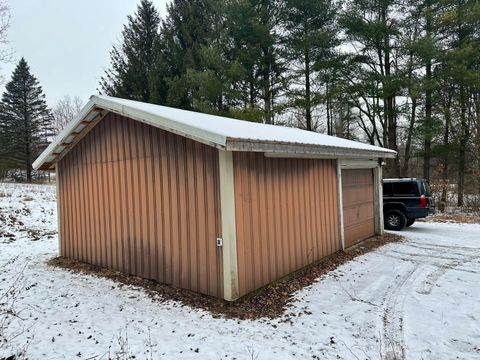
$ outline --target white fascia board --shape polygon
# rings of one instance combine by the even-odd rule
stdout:
[[[57,146],[66,140],[70,135],[73,131],[88,114],[92,111],[95,106],[95,102],[91,99],[71,121],[67,125],[55,138],[50,144],[33,163],[32,166],[36,171],[45,163],[47,158],[52,155]]]
[[[222,149],[225,149],[226,137],[221,135],[217,134],[169,119],[161,116],[120,104],[95,96],[91,96],[97,106],[98,107],[133,119],[158,128],[198,141],[202,143]]]
[[[258,141],[250,141],[242,139],[227,138],[226,150],[231,151],[241,151],[264,152],[266,157],[297,158],[358,158],[362,159],[379,158],[396,158],[397,152],[387,149],[380,151],[365,149],[359,149],[337,146],[313,145],[309,145],[298,143],[266,142]]]
[[[318,146],[313,149],[309,149],[303,153],[301,149],[295,150],[295,152],[289,151],[281,152],[283,151],[265,151],[265,147],[258,148],[258,150],[250,149],[248,151],[255,151],[264,152],[265,157],[278,158],[288,158],[321,159],[357,159],[369,161],[375,161],[375,165],[377,163],[379,158],[390,157],[388,154],[375,152],[376,153],[361,151],[356,152],[349,149],[340,148],[333,150],[330,148],[325,148],[321,146]],[[248,150],[236,150],[239,151],[246,151]],[[373,167],[372,165],[367,167]],[[369,160],[374,159],[376,160]]]
[[[371,169],[375,168],[380,165],[379,164],[378,160],[370,160],[364,159],[366,160],[358,159],[349,159],[347,160],[345,159],[340,161],[340,165],[342,169]]]
[[[118,104],[109,100],[94,95],[90,97],[89,101],[56,138],[52,142],[33,163],[33,167],[36,171],[45,163],[47,158],[53,154],[57,146],[69,138],[74,131],[89,114],[95,108],[97,108],[116,113],[155,127],[183,136],[220,149],[225,149],[226,137],[218,134],[177,122],[173,120],[127,106]]]

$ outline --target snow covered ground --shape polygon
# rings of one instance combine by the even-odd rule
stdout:
[[[20,348],[30,339],[27,354],[29,359],[90,359],[127,358],[126,353],[135,355],[137,359],[443,359],[480,359],[480,224],[419,223],[404,232],[406,242],[387,245],[347,263],[296,294],[297,301],[289,311],[296,316],[291,323],[278,320],[239,321],[212,317],[206,312],[183,307],[176,303],[151,300],[141,289],[121,285],[109,280],[88,275],[76,274],[47,266],[45,262],[57,255],[55,188],[49,186],[0,184],[0,309],[6,298],[1,296],[10,288],[8,301],[13,304],[19,315],[7,329],[7,334],[18,335],[10,344]],[[0,358],[8,352],[0,342]]]

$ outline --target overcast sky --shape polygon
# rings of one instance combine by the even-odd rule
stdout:
[[[104,71],[109,65],[109,52],[113,44],[119,40],[122,28],[128,14],[134,13],[139,0],[7,0],[11,13],[11,26],[8,33],[9,46],[14,53],[12,63],[1,65],[0,71],[7,82],[17,62],[23,55],[29,64],[33,73],[39,80],[43,88],[50,106],[65,95],[80,96],[84,102],[88,101],[89,96],[97,92],[98,82]],[[165,7],[168,0],[153,0],[163,18],[165,14]]]

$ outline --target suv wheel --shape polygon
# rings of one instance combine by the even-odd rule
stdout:
[[[415,223],[415,219],[408,219],[406,225],[406,227],[409,227]]]
[[[406,225],[407,223],[407,219],[406,217],[401,211],[397,210],[390,210],[386,212],[384,216],[384,220],[385,228],[389,230],[399,231],[403,229]]]

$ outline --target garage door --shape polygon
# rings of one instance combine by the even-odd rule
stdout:
[[[353,170],[350,169],[342,171],[343,208],[345,247],[351,246],[369,237],[373,236],[375,232],[374,223],[374,196],[373,173],[372,169],[357,169]]]

